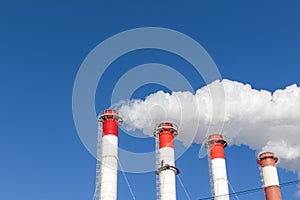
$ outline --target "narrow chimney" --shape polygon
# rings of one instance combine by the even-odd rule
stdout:
[[[159,199],[162,200],[176,200],[176,182],[175,177],[179,172],[177,168],[175,167],[174,154],[174,138],[177,134],[177,128],[171,123],[161,123],[157,128],[154,134],[159,140],[159,167],[157,170],[157,174],[159,177]]]
[[[278,159],[273,153],[269,152],[264,152],[259,155],[257,161],[260,166],[261,171],[263,180],[265,194],[266,200],[280,200],[282,199],[280,189],[277,171],[276,164],[278,161]]]
[[[122,122],[122,120],[118,114],[115,110],[105,110],[101,116],[97,119],[102,127],[102,139],[101,164],[100,187],[100,191],[99,200],[117,200],[117,182],[118,160],[118,127]]]
[[[227,142],[222,138],[224,137],[220,134],[215,134],[209,136],[206,143],[206,147],[209,151],[209,162],[211,179],[212,189],[211,189],[213,194],[214,200],[229,200],[228,180],[227,179],[226,165],[225,160],[224,149],[227,145]]]

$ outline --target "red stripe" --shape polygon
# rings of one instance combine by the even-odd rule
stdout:
[[[211,144],[210,149],[210,156],[211,160],[217,158],[221,158],[225,159],[224,150],[224,145],[220,143],[213,143],[215,144]]]
[[[102,132],[102,136],[109,135],[114,135],[118,137],[118,124],[116,120],[111,118],[107,118],[109,119],[104,120],[102,126],[103,130]]]
[[[266,200],[282,200],[280,188],[279,186],[270,186],[264,189],[265,191]]]
[[[162,131],[159,136],[159,140],[160,148],[167,147],[175,148],[174,147],[174,137],[173,133],[172,133],[168,131]]]
[[[258,164],[262,167],[269,166],[276,166],[276,164],[278,160],[278,158],[271,152],[265,152],[260,154],[257,160]]]
[[[271,158],[267,158],[259,161],[261,162],[259,163],[261,167],[270,166],[276,166],[275,160]]]

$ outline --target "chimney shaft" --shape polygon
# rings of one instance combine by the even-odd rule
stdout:
[[[158,127],[155,132],[155,136],[158,137],[159,141],[159,167],[157,170],[157,174],[159,177],[159,192],[160,200],[176,200],[176,182],[175,177],[179,172],[177,168],[175,167],[174,156],[174,138],[177,134],[177,130],[173,125],[172,123],[161,123]]]
[[[269,152],[264,152],[259,155],[257,161],[260,166],[263,180],[265,194],[266,200],[280,200],[282,199],[280,189],[277,171],[276,164],[278,160],[278,159],[273,153]]]
[[[227,179],[226,165],[225,160],[224,149],[227,145],[226,141],[222,139],[224,137],[220,134],[213,134],[215,135],[210,135],[207,140],[206,144],[205,144],[209,151],[209,161],[211,180],[212,187],[212,191],[214,198],[214,200],[229,200],[228,180]]]
[[[118,126],[121,124],[122,120],[118,114],[115,110],[105,110],[101,116],[97,119],[102,126],[102,147],[101,164],[100,193],[99,198],[102,200],[117,200],[117,181],[118,159]]]

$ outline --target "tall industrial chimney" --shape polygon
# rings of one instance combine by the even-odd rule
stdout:
[[[224,149],[227,145],[227,142],[222,138],[224,137],[220,134],[215,134],[209,136],[206,142],[206,147],[209,151],[209,162],[211,179],[212,189],[214,200],[229,200],[228,180],[227,179],[226,165],[225,160]]]
[[[260,166],[263,180],[265,194],[266,200],[280,200],[282,199],[280,189],[277,171],[276,164],[278,160],[278,159],[273,153],[269,152],[264,152],[259,155],[257,161]]]
[[[102,127],[102,141],[101,162],[100,187],[100,191],[99,200],[117,200],[117,181],[118,159],[118,127],[122,122],[122,120],[118,113],[114,110],[105,110],[101,116],[97,119]]]
[[[180,171],[175,167],[174,154],[174,138],[177,134],[177,128],[171,123],[161,123],[155,131],[154,135],[158,138],[159,142],[159,165],[157,170],[157,174],[159,177],[159,200],[176,200],[176,182],[175,177]]]

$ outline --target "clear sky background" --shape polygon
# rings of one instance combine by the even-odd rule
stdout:
[[[183,3],[178,1],[122,1],[117,2],[85,1],[4,1],[0,3],[0,85],[1,89],[0,164],[0,199],[7,200],[23,199],[28,200],[81,200],[92,199],[94,193],[96,160],[88,152],[82,144],[77,134],[72,117],[72,90],[76,74],[83,60],[93,48],[108,37],[131,28],[152,26],[170,28],[184,33],[195,39],[208,51],[220,70],[222,77],[251,84],[255,89],[266,89],[271,91],[295,83],[300,85],[300,11],[300,2],[295,0],[289,1],[257,1],[251,2],[229,1],[192,1]],[[99,85],[104,84],[108,88],[96,94],[96,111],[100,112],[110,106],[110,96],[113,86],[122,74],[136,65],[151,62],[167,64],[179,70],[185,63],[174,55],[154,50],[142,50],[121,57],[109,67],[104,78],[100,80]],[[261,187],[260,174],[256,161],[255,152],[244,146],[231,146],[226,149],[227,164],[229,181],[235,191],[239,191]],[[176,163],[181,172],[180,177],[192,200],[211,196],[207,159],[198,159],[199,145],[194,144]],[[150,200],[156,198],[155,173],[126,174],[136,199]],[[120,145],[125,148],[134,149],[139,153],[153,148],[154,140],[150,138],[144,140],[132,138],[120,132]],[[147,95],[160,89],[168,90],[158,85],[147,85],[138,89],[134,94],[133,98],[143,98]],[[120,172],[118,199],[123,200],[132,199],[126,182]],[[293,185],[281,188],[283,199],[294,200],[297,186]],[[296,174],[279,169],[280,183],[299,179]],[[263,191],[238,196],[242,200],[264,199]],[[178,199],[188,199],[177,179]],[[200,88],[205,83],[197,78],[190,80],[194,89]],[[187,75],[194,72],[186,71]]]

